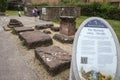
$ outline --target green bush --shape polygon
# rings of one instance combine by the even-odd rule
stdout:
[[[50,5],[46,2],[41,2],[43,3],[32,3],[33,6],[48,6]]]
[[[111,10],[111,12],[109,12],[108,17],[111,19],[120,20],[120,9],[115,9]]]
[[[108,19],[115,19],[120,20],[120,9],[118,9],[116,5],[112,5],[109,3],[102,3],[94,2],[90,4],[78,5],[81,6],[81,15],[86,16],[95,16],[102,17]]]
[[[111,3],[102,3],[100,9],[101,12],[99,12],[103,14],[100,14],[100,16],[106,18],[111,18],[107,15],[110,15],[110,12],[115,9],[116,9],[118,8],[114,5],[109,4]]]
[[[7,8],[7,0],[0,0],[0,12],[5,12]]]

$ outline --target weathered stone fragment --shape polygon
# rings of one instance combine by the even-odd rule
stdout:
[[[19,33],[19,37],[22,41],[23,39],[23,41],[25,45],[28,49],[34,48],[42,46],[48,46],[53,44],[52,38],[47,34],[43,33],[39,31],[26,31],[28,32],[23,32]]]
[[[50,27],[55,25],[52,23],[46,23],[46,25]]]
[[[51,28],[45,24],[41,24],[43,25],[37,25],[36,24],[35,29],[39,30],[42,29]]]
[[[74,36],[68,36],[61,34],[55,34],[53,37],[54,39],[60,42],[65,43],[71,43],[72,45],[74,38]]]
[[[51,34],[51,32],[47,30],[43,30],[43,33],[50,34]]]
[[[70,67],[71,58],[71,54],[70,56],[67,52],[56,46],[51,46],[47,47],[39,47],[35,49],[35,55],[37,59],[41,61],[42,64],[43,62],[43,66],[44,65],[46,70],[53,76]]]
[[[23,27],[23,26],[22,22],[19,21],[15,19],[10,19],[10,21],[8,25],[9,28],[19,27]]]
[[[32,27],[16,27],[12,30],[15,31],[17,33],[21,32],[30,31],[34,31],[34,28]]]
[[[60,30],[60,27],[56,26],[52,26],[51,29],[51,30],[56,32]]]
[[[35,26],[36,29],[38,30],[42,29],[51,28],[53,25],[53,23],[46,23],[44,24],[40,24]]]

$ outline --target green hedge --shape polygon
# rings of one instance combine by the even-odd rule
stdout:
[[[48,6],[50,5],[46,2],[41,2],[43,3],[32,3],[33,6]]]
[[[81,15],[86,16],[95,16],[102,17],[107,19],[111,19],[120,20],[120,9],[117,9],[119,8],[115,5],[111,5],[110,3],[102,3],[94,2],[90,4],[88,4],[80,5],[81,9]]]
[[[111,20],[112,19],[120,20],[120,9],[115,9],[111,11],[108,16]]]
[[[7,0],[0,0],[0,12],[5,12],[7,8]]]

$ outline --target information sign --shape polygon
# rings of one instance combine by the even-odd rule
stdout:
[[[72,68],[71,72],[73,72],[72,75],[73,77],[73,74],[75,79],[72,80],[118,80],[117,73],[116,75],[119,65],[118,66],[119,59],[118,61],[119,51],[119,43],[114,31],[113,30],[111,27],[104,19],[96,17],[93,17],[86,20],[82,23],[75,36],[73,51],[72,62]]]
[[[46,8],[42,8],[42,14],[46,14]]]

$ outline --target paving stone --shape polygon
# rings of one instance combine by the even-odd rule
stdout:
[[[56,32],[60,30],[60,27],[56,26],[52,26],[51,29],[51,30]]]
[[[44,24],[45,25],[41,24],[43,25],[37,25],[36,24],[35,29],[39,30],[42,29],[50,28],[48,26]]]
[[[12,30],[15,31],[17,33],[28,31],[34,31],[34,28],[32,27],[16,27]]]
[[[34,27],[38,30],[42,29],[51,28],[53,25],[53,23],[46,23],[42,24],[38,24]]]
[[[18,27],[23,27],[23,26],[22,22],[21,22],[16,19],[10,19],[10,21],[8,25],[9,28]]]
[[[50,27],[55,25],[52,23],[46,23],[46,25]]]
[[[50,75],[54,76],[66,69],[70,67],[71,57],[71,55],[70,55],[65,51],[60,48],[61,47],[54,46],[51,46],[47,47],[39,47],[35,49],[35,55],[38,60],[40,60],[41,64],[42,62],[45,68],[50,74]]]
[[[72,45],[74,38],[74,36],[68,36],[61,34],[56,34],[53,36],[53,40],[54,39],[62,43],[71,43]]]
[[[50,34],[51,34],[51,32],[47,30],[43,30],[43,33]]]
[[[13,30],[7,26],[3,26],[3,29],[6,31],[8,31]]]
[[[43,46],[48,46],[53,44],[52,38],[47,34],[43,33],[39,31],[26,31],[28,32],[23,32],[19,33],[19,38],[23,41],[25,46],[29,49],[38,47]]]

